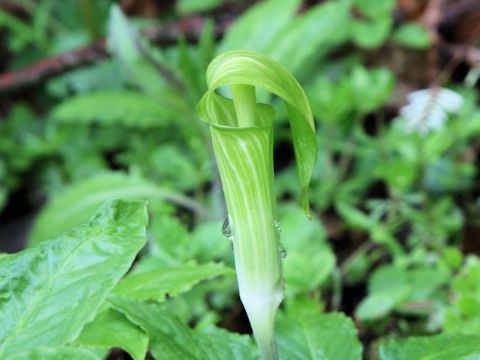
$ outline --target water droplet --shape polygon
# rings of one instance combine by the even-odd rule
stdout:
[[[222,226],[222,233],[224,237],[228,240],[233,241],[233,234],[230,223],[229,218],[227,217],[224,222]]]
[[[279,255],[282,260],[286,258],[287,256],[287,252],[283,245],[281,244],[280,240],[281,234],[280,236],[281,232],[280,224],[278,220],[274,220],[274,228],[277,239],[279,242]]]
[[[280,224],[278,220],[274,220],[274,227],[278,235],[280,235],[281,231]]]

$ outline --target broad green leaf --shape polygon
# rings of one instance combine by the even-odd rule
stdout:
[[[309,207],[307,190],[315,163],[317,154],[316,147],[315,129],[313,117],[307,97],[301,86],[284,67],[264,56],[250,51],[232,51],[220,55],[211,62],[207,70],[207,78],[208,90],[200,102],[198,107],[201,118],[213,127],[229,127],[226,129],[237,129],[233,126],[235,117],[233,106],[230,101],[216,94],[216,89],[228,85],[244,85],[259,86],[278,96],[285,101],[290,120],[298,173],[302,190],[302,203],[305,211],[309,214]],[[268,126],[271,118],[268,114],[268,107],[257,105],[257,117],[256,121],[259,126],[253,127],[260,132],[261,126]],[[243,129],[243,132],[254,131],[253,129]],[[234,135],[233,130],[229,134]]]
[[[408,303],[424,302],[429,300],[433,301],[437,290],[449,280],[448,273],[441,267],[433,267],[424,266],[410,269],[395,265],[384,265],[375,271],[369,280],[368,289],[368,295],[359,305],[356,310],[356,316],[363,321],[369,321],[376,320],[385,316],[394,310],[400,310],[414,314],[423,312],[419,311],[408,311]]]
[[[207,161],[209,148],[204,146],[201,141],[195,140],[192,147],[185,146],[185,142],[174,139],[175,143],[165,141],[168,139],[161,140],[161,146],[159,146],[159,138],[152,133],[147,140],[143,135],[138,136],[134,136],[128,145],[128,149],[115,158],[124,166],[132,169],[151,181],[160,184],[164,187],[173,189],[183,192],[193,191],[213,178],[212,170]],[[187,138],[191,137],[193,133],[185,134]],[[198,148],[200,144],[203,148],[196,151],[193,150]],[[107,135],[111,129],[105,129]],[[165,133],[169,133],[168,129]]]
[[[114,296],[109,299],[109,301],[115,309],[124,313],[128,319],[145,330],[148,334],[150,338],[150,350],[156,359],[189,359],[208,358],[208,352],[205,352],[194,338],[191,330],[174,317],[164,311],[156,304],[149,304],[135,300]]]
[[[130,274],[119,282],[113,291],[113,294],[120,296],[139,300],[163,302],[167,297],[175,297],[182,293],[189,291],[192,287],[201,282],[222,275],[226,275],[234,273],[231,269],[226,267],[221,264],[210,263],[205,265],[191,264],[187,264],[171,268],[160,268],[150,271]]]
[[[377,19],[369,20],[361,20],[353,21],[352,26],[352,37],[354,42],[360,47],[370,49],[379,47],[387,39],[392,27],[392,18],[388,16],[389,17],[382,17]]]
[[[156,359],[174,360],[181,359],[191,360],[198,359],[221,360],[229,359],[240,360],[259,359],[249,337],[226,332],[216,328],[197,331],[191,329],[156,304],[152,304],[115,296],[109,300],[113,307],[122,312],[133,322],[144,329],[149,335],[151,339],[151,352]]]
[[[251,337],[234,333],[215,327],[209,327],[204,330],[195,332],[195,339],[206,349],[211,349],[209,352],[209,359],[216,360],[232,359],[233,360],[259,360],[260,358],[251,338]]]
[[[112,198],[133,199],[164,199],[188,207],[197,207],[188,199],[181,195],[164,190],[143,179],[118,172],[106,172],[72,185],[49,202],[36,219],[29,238],[29,243],[33,245],[45,240],[50,239],[75,226],[87,220],[100,205],[107,200]]]
[[[209,11],[214,9],[219,6],[222,2],[222,0],[204,0],[200,1],[196,0],[180,0],[176,2],[176,9],[180,14],[185,15],[202,12]]]
[[[391,340],[381,346],[379,352],[380,356],[380,360],[470,360],[480,359],[480,336],[451,334],[443,334],[435,336],[413,337],[403,340]]]
[[[395,8],[395,0],[354,0],[354,4],[360,9],[363,14],[371,18],[388,17]]]
[[[347,201],[341,199],[336,202],[335,206],[336,210],[342,217],[348,225],[354,227],[364,229],[369,229],[375,225],[374,220],[362,211],[358,209],[352,204]]]
[[[446,309],[444,321],[444,331],[468,334],[480,334],[480,261],[478,257],[472,255],[467,258],[463,267],[454,280],[453,285],[454,302]]]
[[[322,314],[318,312],[305,313],[300,314],[292,313],[280,319],[277,324],[277,342],[279,347],[280,359],[285,360],[360,360],[362,357],[362,346],[357,337],[357,330],[351,320],[341,313]]]
[[[112,59],[95,63],[89,66],[83,66],[77,69],[71,70],[64,74],[56,76],[46,83],[46,92],[53,97],[60,99],[65,98],[74,94],[83,94],[96,91],[106,90],[110,91],[123,89],[126,85],[124,79],[118,75],[119,71],[119,67]]]
[[[351,85],[351,75],[346,75],[337,81],[333,81],[328,74],[321,74],[315,81],[308,91],[308,92],[315,118],[322,122],[335,123],[339,123],[350,120],[355,109],[355,103],[352,101],[345,101],[346,98],[354,98],[355,95]]]
[[[97,311],[115,285],[130,267],[136,255],[146,243],[145,228],[147,221],[146,202],[129,202],[117,200],[107,203],[93,215],[89,222],[59,237],[18,253],[0,258],[0,348],[0,358],[7,358],[19,352],[41,346],[55,346],[67,344],[77,338],[85,324],[93,319]]]
[[[410,287],[399,287],[398,289],[394,289],[388,292],[380,292],[371,294],[361,301],[356,310],[355,316],[362,321],[370,321],[379,319],[384,317],[391,313],[398,305],[405,301],[408,296],[410,291]]]
[[[313,291],[319,287],[327,278],[331,273],[335,265],[335,257],[326,242],[326,235],[325,230],[319,221],[314,218],[310,221],[306,220],[300,207],[292,204],[288,204],[279,208],[280,241],[284,248],[287,255],[283,262],[286,296],[296,295]]]
[[[166,120],[173,118],[177,114],[169,109],[164,107],[159,104],[150,97],[134,91],[102,91],[90,93],[69,98],[54,108],[51,114],[53,118],[62,123],[87,124],[97,124],[110,126],[115,125],[138,129],[164,127],[166,124]]]
[[[107,308],[99,312],[93,321],[87,324],[82,331],[80,335],[75,341],[75,345],[93,348],[103,348],[107,349],[114,348],[121,348],[128,352],[134,360],[144,360],[148,349],[148,337],[146,333],[137,326],[132,323],[121,313],[113,309]]]
[[[178,67],[178,71],[183,81],[186,85],[189,96],[194,104],[200,99],[205,89],[203,74],[205,69],[201,67],[201,64],[198,60],[198,54],[193,54],[185,39],[182,37],[178,42],[177,47]]]
[[[266,48],[270,45],[275,36],[284,28],[289,25],[294,15],[300,4],[300,0],[269,0],[254,5],[239,17],[227,32],[219,48],[218,53],[222,53],[226,51],[241,49],[265,52]]]
[[[284,65],[287,69],[295,74],[302,73],[300,74],[307,76],[303,70],[311,68],[312,63],[317,59],[322,58],[331,49],[347,41],[350,35],[351,24],[350,7],[346,1],[329,1],[313,7],[305,13],[297,17],[280,31],[276,35],[270,42],[264,53],[270,57]]]
[[[25,351],[11,357],[10,359],[15,360],[84,360],[100,360],[104,358],[106,354],[102,354],[97,350],[88,349],[86,348],[62,346],[63,347],[39,347],[32,350]]]
[[[363,115],[376,110],[387,102],[393,90],[395,82],[394,76],[388,70],[380,68],[368,70],[360,66],[356,66],[353,70],[350,76],[350,84],[355,109]]]
[[[213,59],[216,46],[215,35],[215,26],[213,20],[207,19],[205,23],[201,36],[198,42],[198,57],[197,61],[199,61],[202,69],[206,69],[211,60]]]
[[[418,24],[414,23],[408,23],[403,25],[394,32],[393,36],[393,40],[397,43],[404,46],[416,49],[425,49],[430,46],[432,41],[428,32],[425,28]]]
[[[159,106],[166,107],[172,111],[179,111],[179,109],[184,109],[184,103],[182,98],[178,92],[182,86],[173,70],[167,66],[159,53],[155,53],[148,43],[130,23],[123,13],[118,5],[114,4],[111,8],[108,29],[108,48],[115,58],[121,65],[128,79],[135,84],[139,86],[146,92],[154,97]]]
[[[200,224],[195,228],[190,242],[195,244],[195,257],[198,261],[203,262],[209,261],[217,259],[221,259],[229,264],[233,257],[230,240],[229,242],[222,233],[222,221],[208,221]]]

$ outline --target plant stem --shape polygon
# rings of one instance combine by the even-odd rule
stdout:
[[[233,100],[234,105],[237,116],[238,126],[241,127],[250,127],[255,125],[255,112],[256,100],[255,87],[250,85],[245,85],[232,85],[231,89]]]

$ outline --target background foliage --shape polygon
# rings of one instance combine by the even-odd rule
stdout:
[[[227,215],[207,128],[196,116],[195,106],[206,89],[204,74],[210,59],[226,50],[245,49],[259,51],[284,65],[306,89],[316,119],[318,159],[310,192],[313,219],[308,223],[302,214],[285,107],[276,99],[260,92],[258,99],[275,105],[275,166],[281,241],[287,255],[283,262],[287,294],[277,322],[277,339],[282,359],[449,359],[472,359],[480,356],[479,172],[480,109],[478,103],[480,9],[476,1],[424,0],[338,0],[316,1],[285,0],[247,1],[234,0],[120,1],[0,0],[0,167],[0,343],[0,358],[56,359],[145,358],[145,354],[164,359],[258,359],[244,312],[237,298],[230,241],[222,236],[222,224]]]

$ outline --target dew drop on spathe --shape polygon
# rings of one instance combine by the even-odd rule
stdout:
[[[233,241],[233,234],[229,219],[229,217],[227,217],[223,223],[222,228],[222,233],[224,237],[228,240]]]
[[[276,234],[279,239],[281,231],[280,224],[278,220],[274,220],[274,226],[276,233]]]
[[[278,220],[274,220],[274,228],[276,237],[279,243],[279,255],[282,260],[286,258],[287,256],[287,252],[285,248],[280,241],[281,235],[281,231],[280,224]]]

